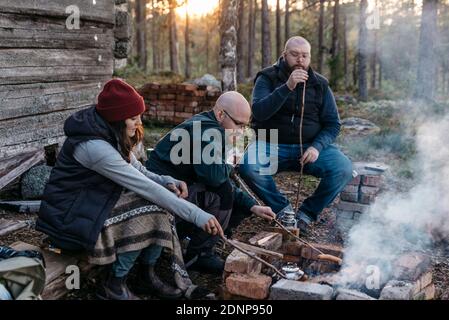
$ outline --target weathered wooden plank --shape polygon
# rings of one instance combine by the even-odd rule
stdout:
[[[45,114],[0,121],[0,146],[10,146],[33,141],[37,141],[64,135],[63,130],[63,124],[68,117],[74,113],[89,106],[82,106],[78,108]]]
[[[0,190],[11,182],[16,178],[25,172],[32,167],[45,159],[45,155],[44,150],[39,150],[28,159],[19,164],[18,166],[0,178]]]
[[[42,138],[38,140],[31,141],[12,145],[7,145],[5,146],[0,144],[0,159],[5,158],[14,157],[20,155],[24,153],[33,152],[38,149],[42,149],[46,146],[57,144],[61,146],[66,138],[63,134],[59,136],[57,136],[46,138]],[[1,127],[1,122],[0,125]]]
[[[13,232],[24,228],[28,226],[28,223],[25,221],[17,221],[6,219],[1,218],[0,221],[0,236],[5,236]]]
[[[84,81],[62,82],[35,84],[15,85],[0,86],[0,120],[9,119],[18,117],[35,115],[45,113],[71,109],[94,103],[95,99],[104,83],[110,78],[108,77],[100,78],[95,81]]]
[[[114,22],[114,0],[85,0],[81,1],[65,0],[2,0],[0,7],[0,12],[25,14],[30,15],[38,15],[63,18],[66,19],[70,13],[66,13],[66,9],[68,6],[75,5],[79,8],[80,14],[80,19],[89,20],[113,24]]]
[[[99,50],[95,49],[79,50],[49,49],[34,50],[30,49],[2,49],[0,56],[0,84],[6,85],[11,84],[40,82],[71,81],[79,80],[83,81],[95,79],[101,77],[111,76],[113,71],[113,56],[111,50]]]
[[[111,25],[95,23],[83,21],[80,26],[80,29],[67,29],[64,20],[44,17],[37,19],[31,19],[26,15],[0,13],[0,48],[53,48],[76,49],[101,48],[107,48],[113,51],[114,41],[114,31]]]
[[[31,157],[34,153],[35,152],[31,153],[26,153],[19,155],[21,156],[11,157],[5,158],[0,160],[0,176],[3,176],[8,172],[13,169],[20,163]]]

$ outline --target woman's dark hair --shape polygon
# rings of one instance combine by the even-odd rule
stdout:
[[[127,162],[130,162],[130,153],[135,146],[143,140],[144,134],[144,130],[142,125],[138,125],[136,131],[135,135],[133,137],[129,137],[127,133],[125,120],[110,123],[116,134],[118,138],[118,143],[120,147],[122,155]]]

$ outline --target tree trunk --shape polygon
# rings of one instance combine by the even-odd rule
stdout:
[[[151,29],[152,55],[152,59],[153,69],[154,73],[159,71],[160,64],[158,61],[158,53],[159,48],[158,41],[158,36],[157,27],[156,25],[157,21],[158,13],[155,7],[156,0],[152,0],[151,5],[152,3],[152,10]]]
[[[267,0],[262,0],[262,44],[261,48],[262,60],[262,68],[268,67],[272,63],[271,42],[270,19],[270,15]]]
[[[335,0],[333,15],[333,30],[332,34],[331,59],[331,72],[330,83],[332,87],[336,88],[338,87],[338,83],[340,76],[341,67],[340,62],[340,58],[339,41],[338,37],[339,27],[339,0]]]
[[[290,37],[290,3],[289,1],[291,0],[285,0],[285,10],[284,33],[285,43]]]
[[[236,77],[237,47],[237,0],[221,0],[220,3],[221,7],[220,26],[220,62],[222,78],[223,91],[227,91],[236,90],[237,86]]]
[[[147,61],[146,38],[146,9],[145,0],[136,0],[135,7],[136,31],[137,48],[138,60],[138,67],[146,72],[147,69]]]
[[[249,0],[249,4],[248,31],[248,42],[247,65],[247,78],[252,78],[253,76],[254,55],[255,51],[255,30],[256,16],[257,0]]]
[[[317,71],[320,73],[324,72],[323,71],[324,55],[324,5],[325,0],[320,0],[319,17],[319,25],[318,32],[319,30],[318,41],[318,64]]]
[[[206,18],[206,55],[206,70],[208,74],[210,72],[209,68],[210,54],[210,31],[208,19]]]
[[[435,50],[437,27],[437,20],[438,0],[424,0],[422,12],[420,36],[417,81],[415,91],[415,97],[422,99],[433,99],[434,95],[436,66],[437,66]]]
[[[190,52],[189,25],[190,24],[188,10],[186,10],[186,14],[185,19],[186,17],[185,32],[185,76],[188,80],[191,76],[191,69]],[[187,8],[188,4],[188,0],[186,0],[185,5]]]
[[[281,26],[281,15],[280,4],[280,0],[277,0],[276,5],[276,56],[279,57],[282,51],[282,45]]]
[[[349,86],[349,79],[348,60],[348,49],[347,30],[347,17],[346,12],[343,19],[343,37],[344,65],[344,85],[345,91],[347,91]]]
[[[238,24],[237,47],[237,79],[238,83],[242,83],[245,81],[244,58],[244,46],[246,42],[245,35],[245,11],[244,0],[238,0]]]
[[[174,73],[179,74],[178,53],[178,41],[177,36],[176,15],[175,10],[176,4],[176,0],[171,0],[169,3],[169,28],[170,60],[170,70]]]
[[[366,101],[368,97],[367,80],[367,54],[368,50],[367,45],[367,32],[366,19],[367,17],[366,12],[368,4],[366,0],[361,0],[360,7],[359,24],[358,47],[358,95],[360,100]]]

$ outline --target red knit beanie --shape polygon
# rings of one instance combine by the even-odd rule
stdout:
[[[99,95],[96,107],[97,112],[108,122],[113,122],[127,119],[139,115],[145,111],[145,106],[143,98],[137,92],[133,87],[121,80],[117,79],[112,79],[105,84],[103,89]]]

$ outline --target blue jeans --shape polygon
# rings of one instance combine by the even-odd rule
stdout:
[[[280,193],[276,186],[273,176],[275,173],[285,171],[300,171],[300,166],[299,162],[300,154],[300,145],[296,144],[292,145],[288,144],[272,144],[262,141],[255,141],[249,147],[239,168],[240,175],[248,185],[266,205],[270,206],[275,213],[279,213],[285,208],[290,205],[288,199]],[[306,213],[311,217],[316,220],[324,208],[328,206],[343,189],[352,178],[352,164],[348,157],[343,154],[335,145],[330,145],[321,151],[317,160],[313,163],[309,163],[304,166],[304,174],[311,175],[321,179],[320,184],[313,194],[302,203],[300,210]],[[311,144],[304,144],[304,152]]]
[[[112,265],[112,271],[115,277],[121,277],[126,276],[134,265],[137,258],[141,255],[141,259],[144,264],[149,265],[155,265],[162,251],[162,247],[158,245],[151,245],[145,249],[139,250],[126,252],[117,254],[116,261]]]

